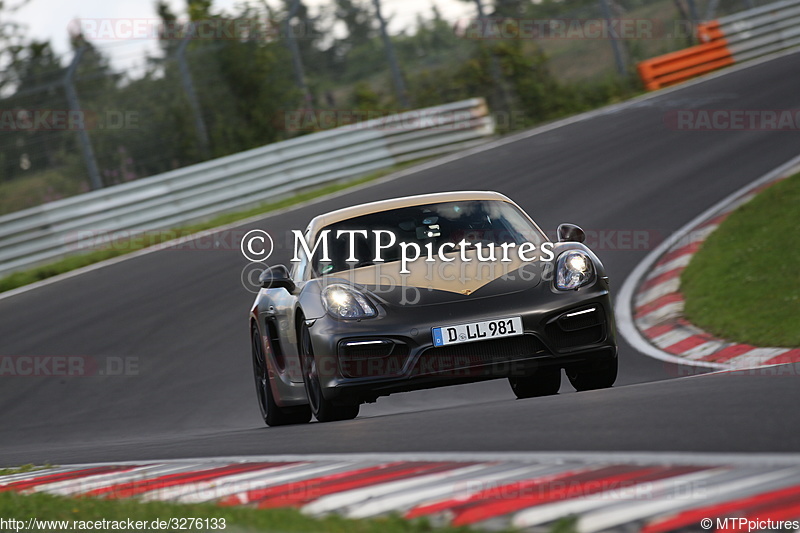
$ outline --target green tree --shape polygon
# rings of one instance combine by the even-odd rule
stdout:
[[[335,15],[336,19],[344,23],[347,31],[347,36],[341,41],[350,49],[367,44],[376,34],[373,22],[374,17],[369,7],[357,0],[334,0],[335,4]]]
[[[54,111],[63,113],[67,108],[63,85],[64,68],[48,42],[34,40],[13,50],[5,74],[13,83],[13,93],[3,101],[4,119],[12,122],[0,129],[0,150],[3,154],[1,175],[7,180],[32,174],[51,166],[60,164],[64,158],[75,146],[72,132],[56,129],[36,122],[36,117],[45,117]]]
[[[277,141],[290,135],[285,128],[282,113],[297,106],[300,96],[292,77],[288,50],[280,40],[272,38],[259,38],[260,26],[255,9],[245,6],[233,16],[224,16],[210,12],[210,3],[205,0],[189,0],[191,20],[212,21],[220,27],[235,28],[238,33],[235,38],[193,40],[187,48],[187,58],[207,127],[213,156],[221,156]]]

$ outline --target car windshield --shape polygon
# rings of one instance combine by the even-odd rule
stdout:
[[[436,251],[443,243],[452,243],[456,245],[464,239],[469,246],[512,243],[519,245],[526,242],[533,242],[538,248],[544,240],[544,236],[517,207],[506,202],[495,200],[471,200],[428,204],[401,208],[373,213],[341,221],[327,226],[323,230],[331,230],[328,236],[329,255],[330,261],[322,261],[318,252],[312,259],[313,272],[316,276],[338,272],[350,268],[371,265],[375,259],[376,243],[375,230],[389,230],[396,236],[395,246],[381,249],[381,257],[386,263],[400,260],[402,251],[399,242],[417,243],[421,248],[431,242]],[[336,235],[341,230],[367,230],[367,238],[359,234],[355,234],[354,253],[356,262],[347,262],[350,252],[350,239],[346,233],[337,239]],[[388,236],[382,236],[381,245],[388,245]]]

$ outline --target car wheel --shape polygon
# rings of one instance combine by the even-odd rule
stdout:
[[[561,382],[561,371],[560,367],[554,366],[539,367],[532,375],[521,377],[509,377],[509,382],[514,393],[518,399],[522,399],[536,397],[553,395],[558,393]]]
[[[303,377],[311,411],[318,421],[323,422],[354,419],[358,414],[360,408],[359,404],[338,404],[326,399],[323,394],[319,378],[317,364],[313,349],[309,327],[303,323],[300,329],[300,353],[303,366]]]
[[[274,399],[270,384],[267,363],[260,335],[257,329],[253,327],[252,334],[252,352],[253,366],[257,397],[260,409],[264,422],[270,426],[306,423],[311,420],[311,410],[307,405],[284,407],[278,406]]]
[[[584,391],[608,388],[612,386],[616,380],[618,371],[618,357],[604,357],[597,360],[573,365],[565,369],[567,377],[574,388],[579,392]]]

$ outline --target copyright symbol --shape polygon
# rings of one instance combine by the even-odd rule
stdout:
[[[240,275],[241,284],[247,291],[257,295],[261,288],[261,283],[259,279],[261,275],[268,267],[263,263],[250,262],[245,266]]]
[[[707,530],[712,528],[713,526],[713,522],[711,518],[705,518],[701,520],[700,524],[702,528]]]
[[[251,262],[261,262],[265,260],[272,254],[273,248],[273,242],[271,237],[266,231],[258,229],[254,229],[245,234],[240,244],[240,249],[244,257]]]

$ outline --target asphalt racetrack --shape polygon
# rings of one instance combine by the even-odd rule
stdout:
[[[559,396],[516,401],[505,380],[396,395],[362,407],[359,418],[347,422],[268,428],[261,422],[255,398],[250,358],[247,312],[254,296],[241,285],[240,274],[246,263],[235,242],[212,250],[166,250],[144,255],[0,300],[0,356],[86,356],[103,368],[112,360],[134,364],[128,376],[43,377],[7,376],[0,378],[0,464],[87,462],[260,454],[356,452],[581,451],[800,452],[800,379],[794,371],[704,375],[641,355],[620,339],[620,377],[614,389],[576,394],[564,378]],[[800,131],[678,131],[668,127],[676,109],[800,110],[800,54],[792,54],[415,173],[264,219],[245,228],[263,228],[276,237],[303,227],[312,216],[335,208],[403,195],[463,189],[493,189],[512,197],[549,233],[561,222],[574,222],[590,232],[590,243],[607,266],[616,289],[646,253],[676,229],[719,200],[798,154]],[[287,249],[280,249],[271,262],[287,261]]]

